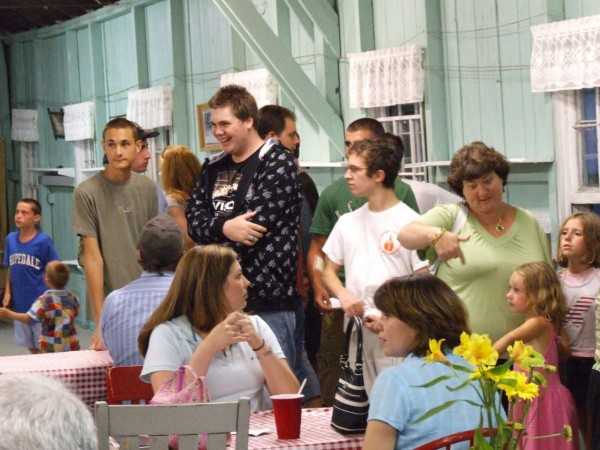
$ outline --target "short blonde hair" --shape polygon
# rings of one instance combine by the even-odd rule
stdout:
[[[521,264],[514,272],[523,277],[523,283],[528,303],[528,307],[536,314],[543,317],[554,324],[556,328],[561,324],[568,310],[565,296],[557,274],[553,268],[547,263],[542,261]]]

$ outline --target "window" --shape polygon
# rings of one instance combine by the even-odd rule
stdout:
[[[427,181],[427,172],[425,166],[427,159],[424,136],[423,118],[422,111],[422,103],[410,103],[412,104],[396,105],[387,107],[369,108],[367,111],[368,116],[376,119],[382,123],[386,131],[402,137],[405,149],[401,168],[400,175],[422,181]]]
[[[83,169],[91,169],[97,166],[96,154],[94,146],[94,140],[90,139],[86,139],[84,140],[74,141],[75,153],[76,164],[76,168],[80,170]]]
[[[577,204],[572,207],[573,213],[578,212],[593,212],[598,215],[600,215],[600,204]]]
[[[599,97],[600,88],[584,89],[579,92],[577,109],[579,115],[578,120],[575,126],[579,134],[578,143],[580,169],[579,184],[580,189],[596,189],[600,188],[599,177],[598,140],[598,131],[600,127],[600,114],[598,114],[600,106]]]
[[[559,202],[559,224],[574,211],[591,211],[600,212],[599,144],[598,140],[600,128],[600,87],[573,91],[561,91],[553,93],[553,107],[555,111],[555,130],[558,196]]]
[[[93,139],[83,139],[81,140],[73,141],[75,160],[75,170],[76,184],[84,180],[88,176],[90,176],[102,169],[97,167],[101,164],[98,164],[103,160],[98,161]]]

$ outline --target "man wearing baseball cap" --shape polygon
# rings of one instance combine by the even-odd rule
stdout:
[[[132,171],[138,173],[142,173],[146,172],[149,162],[151,158],[151,153],[149,148],[147,139],[156,137],[160,135],[159,131],[153,130],[145,130],[138,126],[138,139],[142,141],[142,147],[140,152],[137,157],[132,166]]]
[[[156,308],[162,301],[170,287],[176,267],[183,253],[183,239],[182,234],[174,219],[170,215],[162,214],[150,220],[144,227],[138,241],[138,261],[143,271],[140,278],[109,294],[104,303],[100,320],[100,328],[102,339],[116,366],[143,364],[143,359],[138,350],[137,337],[142,326]]]

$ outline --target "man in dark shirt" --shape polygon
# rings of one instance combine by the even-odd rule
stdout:
[[[305,347],[307,323],[305,312],[305,308],[312,305],[312,296],[307,288],[308,276],[305,272],[305,262],[310,242],[310,228],[315,207],[318,200],[318,191],[311,177],[305,172],[300,171],[299,178],[302,188],[304,199],[302,203],[300,224],[297,283],[298,296],[296,301],[295,316],[296,321],[295,332],[296,361],[290,365],[298,380],[307,379],[303,392],[307,400],[304,404],[308,407],[321,407],[319,382],[313,368],[310,363]],[[278,105],[265,105],[258,112],[258,133],[265,141],[271,138],[275,138],[293,154],[299,171],[300,167],[298,162],[300,141],[296,126],[296,118],[293,112],[286,108]],[[316,314],[319,320],[317,324],[313,322],[309,325],[316,325],[318,330],[311,330],[316,337],[320,337],[320,314]]]
[[[205,162],[198,182],[188,202],[186,212],[189,236],[199,244],[219,243],[232,247],[240,256],[240,264],[251,285],[248,290],[247,311],[257,314],[267,322],[276,335],[289,362],[296,361],[294,339],[296,290],[297,240],[302,194],[293,155],[275,140],[263,141],[257,131],[257,108],[255,100],[244,87],[234,85],[221,87],[210,101],[212,131],[224,151]]]

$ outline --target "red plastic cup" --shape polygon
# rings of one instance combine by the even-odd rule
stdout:
[[[301,420],[301,412],[304,395],[300,394],[279,394],[270,397],[272,401],[278,438],[281,439],[298,439],[300,436]]]

